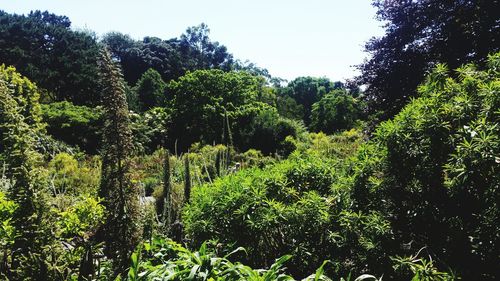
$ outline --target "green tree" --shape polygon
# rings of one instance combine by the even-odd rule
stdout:
[[[174,38],[166,40],[156,37],[145,36],[142,41],[134,41],[130,36],[115,32],[109,33],[104,36],[102,42],[109,46],[114,58],[119,61],[124,73],[124,78],[130,85],[134,85],[147,70],[151,68],[157,71],[161,76],[163,80],[167,82],[185,75],[187,71],[193,71],[201,69],[221,69],[225,71],[232,69],[235,64],[232,56],[224,45],[211,41],[209,37],[209,28],[204,24],[188,28],[185,33],[181,35],[180,39]]]
[[[483,62],[488,53],[500,50],[500,25],[498,25],[498,12],[500,8],[500,2],[480,0],[470,1],[437,1],[429,0],[407,1],[373,0],[373,4],[377,9],[377,18],[385,23],[385,35],[368,41],[364,49],[370,53],[370,59],[359,66],[362,74],[359,78],[359,83],[368,86],[365,92],[369,107],[372,112],[381,111],[383,120],[393,116],[413,97],[418,96],[417,87],[423,81],[427,72],[439,62],[446,63],[452,70],[465,63],[474,62]]]
[[[170,134],[170,146],[173,146],[177,139],[180,151],[186,151],[192,143],[201,141],[203,143],[219,143],[225,127],[224,111],[226,111],[234,134],[234,129],[239,128],[239,124],[234,124],[233,121],[256,108],[270,107],[260,100],[266,88],[265,81],[262,77],[257,77],[245,72],[224,72],[220,70],[199,70],[188,73],[177,81],[172,81],[168,84],[167,92],[172,102],[172,124]]]
[[[138,81],[135,87],[136,94],[139,100],[140,106],[142,111],[148,110],[154,107],[164,106],[166,101],[165,92],[166,84],[162,79],[160,74],[154,69],[150,68],[144,73]]]
[[[139,212],[138,193],[137,187],[132,184],[130,176],[130,159],[132,152],[132,133],[129,126],[129,113],[126,102],[124,81],[118,66],[114,63],[108,50],[103,49],[99,63],[104,92],[103,97],[104,119],[102,155],[102,173],[99,194],[106,208],[106,222],[103,231],[106,247],[106,255],[113,259],[113,269],[115,275],[120,274],[128,265],[130,255],[136,246],[141,235],[138,223]]]
[[[96,105],[99,101],[98,74],[96,61],[98,54],[98,48],[94,34],[71,30],[71,22],[66,16],[59,16],[46,12],[35,11],[25,15],[12,15],[0,10],[0,33],[2,37],[0,41],[0,61],[16,67],[20,73],[29,77],[41,88],[47,91],[43,92],[53,101],[69,100],[77,104]]]
[[[281,101],[293,108],[297,106],[290,104],[290,101],[286,97],[292,98],[301,107],[298,109],[286,109],[289,110],[293,110],[292,112],[301,112],[302,114],[298,119],[303,120],[306,125],[309,125],[311,116],[312,105],[320,100],[325,95],[335,89],[341,88],[342,84],[339,82],[332,83],[328,78],[303,77],[299,77],[288,83],[286,87],[280,89],[279,96],[282,96]],[[282,108],[284,106],[278,106],[278,108]]]
[[[42,113],[41,107],[39,102],[40,94],[36,85],[27,78],[18,72],[15,67],[2,64],[0,67],[0,80],[3,81],[8,90],[20,109],[20,113],[25,119],[24,121],[37,133],[43,132]]]
[[[185,33],[180,36],[180,44],[182,54],[188,56],[187,64],[189,70],[204,69],[214,69],[231,70],[233,63],[233,56],[227,52],[227,48],[223,45],[221,45],[217,42],[212,42],[209,37],[210,30],[206,24],[202,23],[200,25],[191,27],[188,28]]]
[[[359,115],[359,106],[357,100],[344,90],[336,90],[322,97],[321,100],[313,104],[312,108],[310,130],[317,132],[321,131],[328,134],[331,134],[337,131],[349,129],[353,127]]]
[[[244,112],[239,119],[236,120],[239,128],[235,137],[237,147],[244,151],[252,148],[257,149],[267,155],[275,153],[285,157],[295,149],[287,141],[287,137],[299,138],[302,133],[306,130],[301,123],[280,116],[275,108],[266,107],[253,110],[249,112]]]

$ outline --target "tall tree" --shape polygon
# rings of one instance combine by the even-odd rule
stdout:
[[[370,53],[371,58],[359,66],[362,74],[359,78],[359,83],[367,85],[366,96],[371,112],[379,111],[383,113],[381,117],[385,119],[395,114],[409,101],[410,97],[416,96],[417,85],[422,82],[426,73],[438,62],[447,64],[451,68],[456,68],[464,63],[473,62],[480,62],[491,52],[500,50],[500,26],[498,22],[500,7],[500,0],[474,0],[442,1],[426,0],[410,1],[374,0],[373,5],[378,9],[377,18],[385,23],[385,35],[378,38],[372,38],[365,46],[366,51]]]
[[[180,36],[180,44],[182,55],[187,55],[189,59],[187,61],[189,70],[204,69],[221,69],[227,71],[231,69],[234,63],[233,56],[227,52],[227,48],[223,45],[219,44],[219,42],[212,42],[209,37],[210,30],[206,24],[202,23],[200,25],[191,27],[188,28],[185,33]]]
[[[138,224],[139,208],[137,188],[132,183],[130,177],[130,165],[129,158],[132,153],[132,134],[129,124],[129,113],[126,101],[124,80],[118,66],[114,63],[108,50],[103,48],[99,64],[103,89],[104,124],[103,133],[102,173],[99,194],[104,200],[104,204],[107,210],[106,224],[104,226],[104,237],[106,244],[105,253],[113,259],[114,273],[119,275],[128,265],[129,255],[134,249],[140,237],[140,230]]]
[[[113,32],[105,35],[102,41],[109,47],[114,59],[118,60],[123,70],[124,78],[129,85],[134,85],[140,79],[144,72],[151,68],[159,72],[165,81],[169,81],[177,78],[183,75],[187,69],[184,64],[188,60],[182,57],[180,50],[179,40],[175,39],[165,40],[155,37],[144,37],[142,41],[135,41],[128,36],[120,33]]]
[[[102,41],[110,48],[114,58],[118,60],[123,69],[125,79],[129,85],[135,85],[143,73],[151,68],[157,71],[162,76],[163,80],[167,82],[180,77],[188,71],[194,71],[200,69],[220,69],[227,71],[236,66],[232,55],[228,52],[226,47],[220,43],[211,41],[209,37],[209,28],[204,24],[188,28],[185,33],[181,35],[180,39],[175,38],[164,40],[157,37],[146,36],[140,41],[134,41],[130,36],[115,32],[109,33],[105,35]]]

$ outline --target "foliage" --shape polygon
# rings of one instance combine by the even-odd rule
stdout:
[[[471,64],[457,69],[457,79],[450,78],[446,66],[439,65],[419,88],[421,98],[415,99],[392,120],[385,122],[378,128],[372,141],[361,149],[356,160],[352,184],[352,193],[357,210],[380,210],[389,219],[400,243],[408,243],[414,247],[426,247],[452,268],[464,279],[496,279],[498,273],[494,270],[500,245],[498,221],[500,217],[498,209],[499,196],[498,157],[500,151],[499,110],[499,73],[498,69],[500,54],[489,56],[488,69],[481,71]]]
[[[280,89],[279,96],[284,98],[280,99],[291,105],[292,108],[297,107],[290,104],[290,101],[285,97],[289,97],[293,99],[299,107],[295,112],[301,112],[301,115],[296,117],[300,120],[303,120],[306,125],[309,125],[311,116],[312,105],[320,100],[325,95],[335,89],[338,89],[343,87],[340,82],[332,82],[326,78],[302,77],[298,77],[290,82],[286,87]]]
[[[249,112],[255,112],[254,108],[261,108],[267,106],[260,99],[265,87],[264,80],[245,72],[224,72],[220,70],[199,70],[188,73],[177,80],[169,83],[167,88],[168,98],[173,100],[172,126],[170,135],[170,146],[173,147],[176,141],[180,150],[184,151],[192,144],[198,141],[206,144],[219,143],[223,134],[225,111],[227,113],[233,132],[237,127],[233,122],[240,116]]]
[[[181,52],[185,58],[187,56],[187,70],[204,69],[221,69],[226,71],[230,69],[233,63],[233,58],[231,54],[227,53],[227,48],[223,45],[221,45],[217,42],[211,42],[209,36],[210,30],[206,24],[202,23],[200,25],[187,28],[186,32],[180,36],[180,44]]]
[[[293,254],[289,271],[295,275],[303,274],[317,268],[326,257],[334,262],[337,273],[347,273],[353,268],[353,264],[360,265],[370,260],[372,264],[380,264],[383,237],[389,235],[390,228],[385,219],[376,213],[352,213],[343,209],[345,196],[331,189],[336,179],[334,171],[342,169],[343,164],[337,160],[328,159],[318,155],[307,156],[298,152],[291,155],[288,159],[263,169],[246,169],[234,174],[217,179],[211,184],[194,187],[192,193],[190,204],[184,208],[183,219],[188,237],[196,247],[206,240],[217,240],[223,248],[241,246],[247,249],[248,255],[235,257],[257,267],[270,266],[273,260],[283,255]],[[353,261],[351,265],[347,260]]]
[[[365,44],[365,50],[371,54],[370,59],[359,66],[361,73],[359,79],[360,85],[369,85],[365,93],[371,112],[381,111],[383,120],[394,116],[413,97],[418,96],[417,86],[425,80],[426,73],[432,69],[438,62],[446,63],[452,70],[465,63],[476,62],[483,62],[489,53],[499,51],[500,27],[497,22],[498,16],[494,11],[500,10],[500,1],[434,1],[430,0],[404,1],[374,0],[373,4],[377,9],[377,18],[385,23],[385,36],[373,38]]]
[[[27,124],[21,113],[23,108],[19,105],[11,91],[6,85],[5,80],[0,80],[0,141],[2,149],[2,159],[4,163],[5,171],[4,175],[11,183],[7,191],[8,197],[16,206],[12,215],[12,225],[15,229],[14,240],[7,251],[12,254],[10,262],[13,269],[12,276],[17,279],[31,279],[46,275],[47,268],[44,259],[46,253],[44,247],[51,243],[49,219],[47,220],[48,211],[46,183],[46,172],[41,166],[42,156],[35,151],[34,129],[38,126]],[[7,254],[4,254],[4,259],[7,260]]]
[[[13,201],[7,199],[4,193],[0,190],[0,246],[3,248],[9,247],[13,244],[15,236],[15,230],[11,223],[13,214],[17,206]],[[3,273],[3,270],[0,270],[0,274]]]
[[[251,62],[234,61],[224,45],[211,41],[205,24],[189,28],[178,40],[146,37],[138,41],[119,33],[108,33],[102,40],[111,50],[100,53],[94,34],[70,30],[69,18],[38,11],[22,16],[0,12],[0,60],[15,66],[0,65],[0,280],[294,280],[291,276],[313,280],[332,280],[325,275],[351,277],[353,273],[371,272],[390,280],[498,280],[499,227],[500,99],[500,53],[483,58],[484,54],[494,48],[499,28],[494,13],[499,3],[483,1],[374,1],[379,18],[386,21],[387,34],[366,44],[373,56],[361,66],[363,76],[357,80],[369,89],[365,94],[352,81],[331,83],[327,78],[300,77],[287,84]],[[412,97],[416,97],[392,119],[381,124],[371,136],[359,131],[363,126],[394,115]],[[365,273],[354,280],[382,280]],[[456,66],[467,61],[480,61],[475,65]],[[371,114],[365,121],[367,100]],[[164,234],[185,246],[164,238]],[[435,67],[424,79],[425,71]]]
[[[0,32],[2,36],[0,43],[0,62],[15,66],[23,75],[27,75],[40,87],[46,90],[44,92],[50,101],[60,101],[67,100],[79,104],[96,105],[99,101],[99,88],[97,84],[98,71],[96,63],[98,55],[98,47],[95,39],[95,35],[84,32],[71,30],[71,21],[66,16],[59,16],[46,12],[34,11],[26,15],[9,14],[0,10]]]
[[[84,194],[96,195],[99,184],[100,177],[99,175],[100,163],[95,159],[90,159],[87,161],[82,161],[78,162],[73,156],[67,153],[59,153],[50,160],[48,164],[48,176],[50,180],[49,185],[54,196],[61,195],[76,196]]]
[[[317,132],[321,131],[330,134],[335,132],[353,128],[359,115],[360,111],[359,102],[344,90],[336,90],[322,97],[320,100],[312,105],[310,130]]]
[[[23,76],[13,67],[2,64],[0,67],[0,80],[8,89],[9,93],[15,101],[20,110],[20,114],[25,117],[25,121],[35,132],[39,131],[43,132],[42,115],[41,108],[39,102],[40,95],[38,89],[35,84],[30,81],[29,79]]]
[[[301,123],[279,116],[277,112],[274,108],[265,108],[256,112],[250,111],[249,114],[244,113],[236,123],[240,129],[235,134],[236,146],[243,150],[247,150],[252,148],[257,149],[267,155],[274,153],[285,156],[291,153],[295,148],[286,139],[287,137],[300,138],[305,131]]]
[[[156,107],[140,114],[130,112],[129,116],[131,121],[130,127],[132,131],[133,139],[133,147],[135,152],[140,153],[151,153],[160,147],[164,146],[166,141],[166,135],[171,123],[171,112],[168,108]]]
[[[136,94],[139,100],[142,111],[145,111],[154,107],[165,105],[166,99],[164,91],[165,91],[166,85],[162,79],[160,74],[154,69],[150,68],[144,73],[138,81],[135,87]]]
[[[425,281],[429,281],[433,280],[438,281],[444,281],[453,280],[457,279],[451,274],[446,272],[441,272],[436,269],[432,257],[429,256],[429,259],[419,257],[420,252],[424,249],[421,249],[417,254],[407,257],[398,257],[392,258],[396,263],[394,267],[396,271],[402,271],[409,270],[413,276],[411,280]]]
[[[194,71],[200,69],[221,69],[225,71],[230,70],[233,64],[233,60],[232,55],[228,53],[226,47],[216,42],[211,41],[209,37],[209,28],[204,24],[201,25],[188,28],[184,34],[182,34],[180,39],[174,38],[165,40],[155,37],[144,37],[142,41],[134,41],[130,36],[115,32],[112,32],[105,35],[102,42],[107,45],[110,49],[114,58],[119,61],[124,73],[124,79],[129,85],[134,85],[148,69],[153,69],[159,73],[165,82],[177,79],[185,74],[189,71]]]
[[[305,136],[304,141],[297,143],[297,150],[307,155],[319,157],[324,157],[334,159],[338,158],[343,159],[347,158],[355,154],[364,140],[363,135],[359,130],[351,129],[351,130],[333,135],[327,135],[324,133],[310,133]]]
[[[150,280],[245,280],[256,281],[289,280],[296,280],[283,272],[285,269],[284,265],[291,257],[289,254],[276,259],[269,269],[254,269],[239,262],[234,263],[229,260],[231,256],[238,253],[244,253],[245,249],[239,248],[222,257],[218,257],[211,244],[203,243],[198,251],[191,251],[170,240],[165,240],[156,236],[151,242],[146,242],[131,256],[131,266],[128,272],[127,280],[131,281]],[[302,281],[308,281],[331,280],[323,274],[325,262],[312,274]],[[364,275],[355,280],[377,279],[370,275]]]
[[[77,106],[67,101],[59,102],[42,105],[43,119],[47,124],[47,133],[51,135],[55,138],[64,142],[70,145],[75,145],[88,153],[95,154],[99,146],[100,127],[102,126],[102,110],[99,108],[92,108],[84,106]]]
[[[72,238],[76,236],[80,237],[89,238],[87,236],[95,230],[102,222],[105,210],[100,201],[94,198],[86,196],[82,196],[74,205],[59,213],[60,218],[57,223],[61,232],[60,237]]]

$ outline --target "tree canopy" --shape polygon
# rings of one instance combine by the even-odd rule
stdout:
[[[88,32],[71,30],[71,21],[66,17],[38,11],[32,12],[27,15],[14,15],[1,11],[0,13],[0,62],[15,66],[20,73],[30,77],[40,88],[44,89],[45,98],[51,101],[61,101],[66,100],[81,104],[96,105],[99,101],[99,89],[96,82],[98,73],[96,60],[98,53],[98,46],[95,36]]]
[[[341,88],[342,84],[338,82],[331,82],[328,78],[299,77],[288,83],[288,85],[280,90],[280,95],[284,97],[290,97],[298,104],[299,108],[297,111],[301,110],[300,116],[297,116],[299,120],[303,120],[306,125],[310,124],[312,105],[317,102],[326,94],[335,89]]]
[[[430,0],[402,1],[376,0],[372,3],[377,9],[377,17],[380,21],[385,22],[385,35],[378,38],[372,38],[365,46],[366,51],[370,53],[370,59],[358,66],[362,73],[358,78],[360,84],[367,85],[366,96],[371,112],[381,111],[383,120],[394,115],[413,97],[418,96],[417,86],[422,83],[427,72],[438,63],[446,63],[452,70],[465,63],[474,62],[483,62],[488,54],[500,50],[500,26],[498,22],[498,12],[500,8],[500,2],[495,0],[455,1],[436,1]]]

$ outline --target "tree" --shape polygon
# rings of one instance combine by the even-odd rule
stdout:
[[[385,22],[386,31],[384,36],[379,38],[372,38],[365,46],[365,50],[370,53],[371,58],[359,66],[362,73],[359,79],[359,84],[364,84],[368,86],[365,94],[372,113],[380,111],[382,119],[386,119],[397,113],[411,98],[417,95],[417,87],[424,79],[425,74],[439,62],[446,63],[452,70],[467,62],[482,62],[488,53],[500,50],[500,27],[498,23],[498,12],[500,8],[500,1],[477,0],[471,1],[436,1],[430,0],[402,1],[376,0],[372,3],[378,10],[377,15],[378,19]]]
[[[24,122],[26,122],[36,133],[43,132],[44,126],[42,122],[42,110],[39,101],[40,95],[39,90],[36,85],[27,78],[23,76],[12,66],[5,66],[3,63],[0,67],[0,80],[4,83],[11,95],[11,96],[16,102],[21,114],[25,118]]]
[[[94,35],[87,32],[72,31],[70,20],[64,16],[59,16],[45,12],[36,11],[26,15],[13,15],[0,11],[0,58],[2,63],[15,66],[19,72],[30,77],[38,86],[46,90],[44,92],[50,100],[55,101],[69,100],[78,104],[96,105],[99,101],[99,93],[96,62],[98,54],[98,47]]]
[[[328,134],[331,134],[338,131],[352,128],[359,114],[359,108],[358,101],[355,99],[348,93],[344,90],[336,90],[322,97],[321,100],[313,104],[312,108],[310,129],[316,132],[321,131]]]
[[[112,53],[113,57],[119,61],[122,67],[125,79],[129,85],[135,85],[143,73],[151,68],[157,71],[161,76],[163,80],[167,82],[182,76],[188,71],[194,71],[200,69],[221,69],[225,71],[232,69],[234,64],[232,55],[227,52],[227,48],[217,42],[212,42],[209,37],[209,30],[206,25],[202,24],[201,25],[188,28],[184,34],[182,34],[180,39],[174,38],[166,40],[156,37],[145,36],[142,41],[134,41],[130,36],[115,32],[109,33],[104,36],[102,42],[109,46]]]
[[[168,81],[175,79],[183,75],[187,69],[183,63],[188,58],[183,58],[180,52],[180,44],[177,39],[163,40],[156,37],[144,37],[142,41],[135,41],[128,36],[120,33],[107,33],[101,41],[108,46],[114,58],[118,60],[123,70],[124,78],[129,85],[134,85],[148,69],[152,68],[162,75],[163,80]]]
[[[264,108],[258,108],[242,113],[236,121],[237,124],[241,124],[235,136],[237,147],[244,151],[252,148],[260,150],[265,155],[276,153],[283,156],[287,156],[293,149],[287,141],[287,136],[298,138],[305,130],[301,124],[295,120],[288,119],[280,116],[275,108],[266,107]]]
[[[224,72],[220,70],[199,70],[194,72],[190,72],[176,81],[171,81],[167,88],[167,94],[172,102],[172,124],[170,134],[170,144],[172,147],[177,140],[180,151],[186,151],[192,143],[200,141],[204,143],[220,143],[225,125],[224,112],[227,111],[227,115],[232,125],[232,129],[237,128],[239,124],[233,124],[233,120],[238,120],[240,116],[245,114],[255,108],[270,107],[261,101],[262,94],[266,88],[264,79],[245,72]]]
[[[299,77],[290,82],[288,85],[280,90],[279,96],[282,96],[281,101],[285,102],[293,107],[297,107],[295,105],[291,105],[289,101],[284,97],[291,97],[302,109],[294,109],[294,112],[302,111],[302,115],[298,118],[303,120],[306,125],[309,125],[311,112],[313,104],[318,101],[326,94],[335,89],[341,88],[342,84],[339,82],[332,83],[329,79],[325,78],[303,77]]]
[[[131,183],[129,158],[132,153],[132,133],[129,126],[129,113],[126,102],[124,81],[118,66],[114,63],[108,50],[102,49],[99,64],[104,92],[103,97],[104,119],[102,157],[102,172],[99,196],[103,198],[103,202],[106,208],[107,216],[103,232],[106,247],[105,251],[108,257],[113,259],[114,275],[118,274],[128,267],[129,261],[129,256],[137,244],[140,237],[140,231],[138,225],[139,208],[138,203],[138,189]]]
[[[217,42],[211,42],[209,36],[210,30],[206,24],[202,23],[197,26],[189,27],[184,34],[181,35],[180,40],[181,53],[188,58],[187,62],[189,70],[204,69],[221,69],[227,71],[231,69],[233,64],[234,64],[232,55],[227,52],[227,48],[223,45],[221,45]]]
[[[46,253],[44,247],[51,243],[50,225],[48,223],[47,216],[49,212],[49,206],[47,202],[47,186],[45,170],[41,168],[42,156],[35,151],[35,128],[24,121],[29,119],[20,114],[22,110],[6,84],[6,80],[0,79],[0,142],[2,149],[0,158],[6,165],[5,175],[12,182],[8,190],[8,197],[17,206],[12,215],[12,225],[15,230],[14,240],[11,248],[13,276],[14,280],[23,280],[27,278],[34,280],[42,280],[48,276],[47,267],[44,260]],[[36,98],[31,102],[37,102]]]
[[[136,94],[139,100],[139,103],[142,111],[148,110],[154,107],[164,106],[166,98],[164,93],[166,85],[162,79],[160,74],[154,69],[150,68],[143,74],[137,83],[135,87]]]

